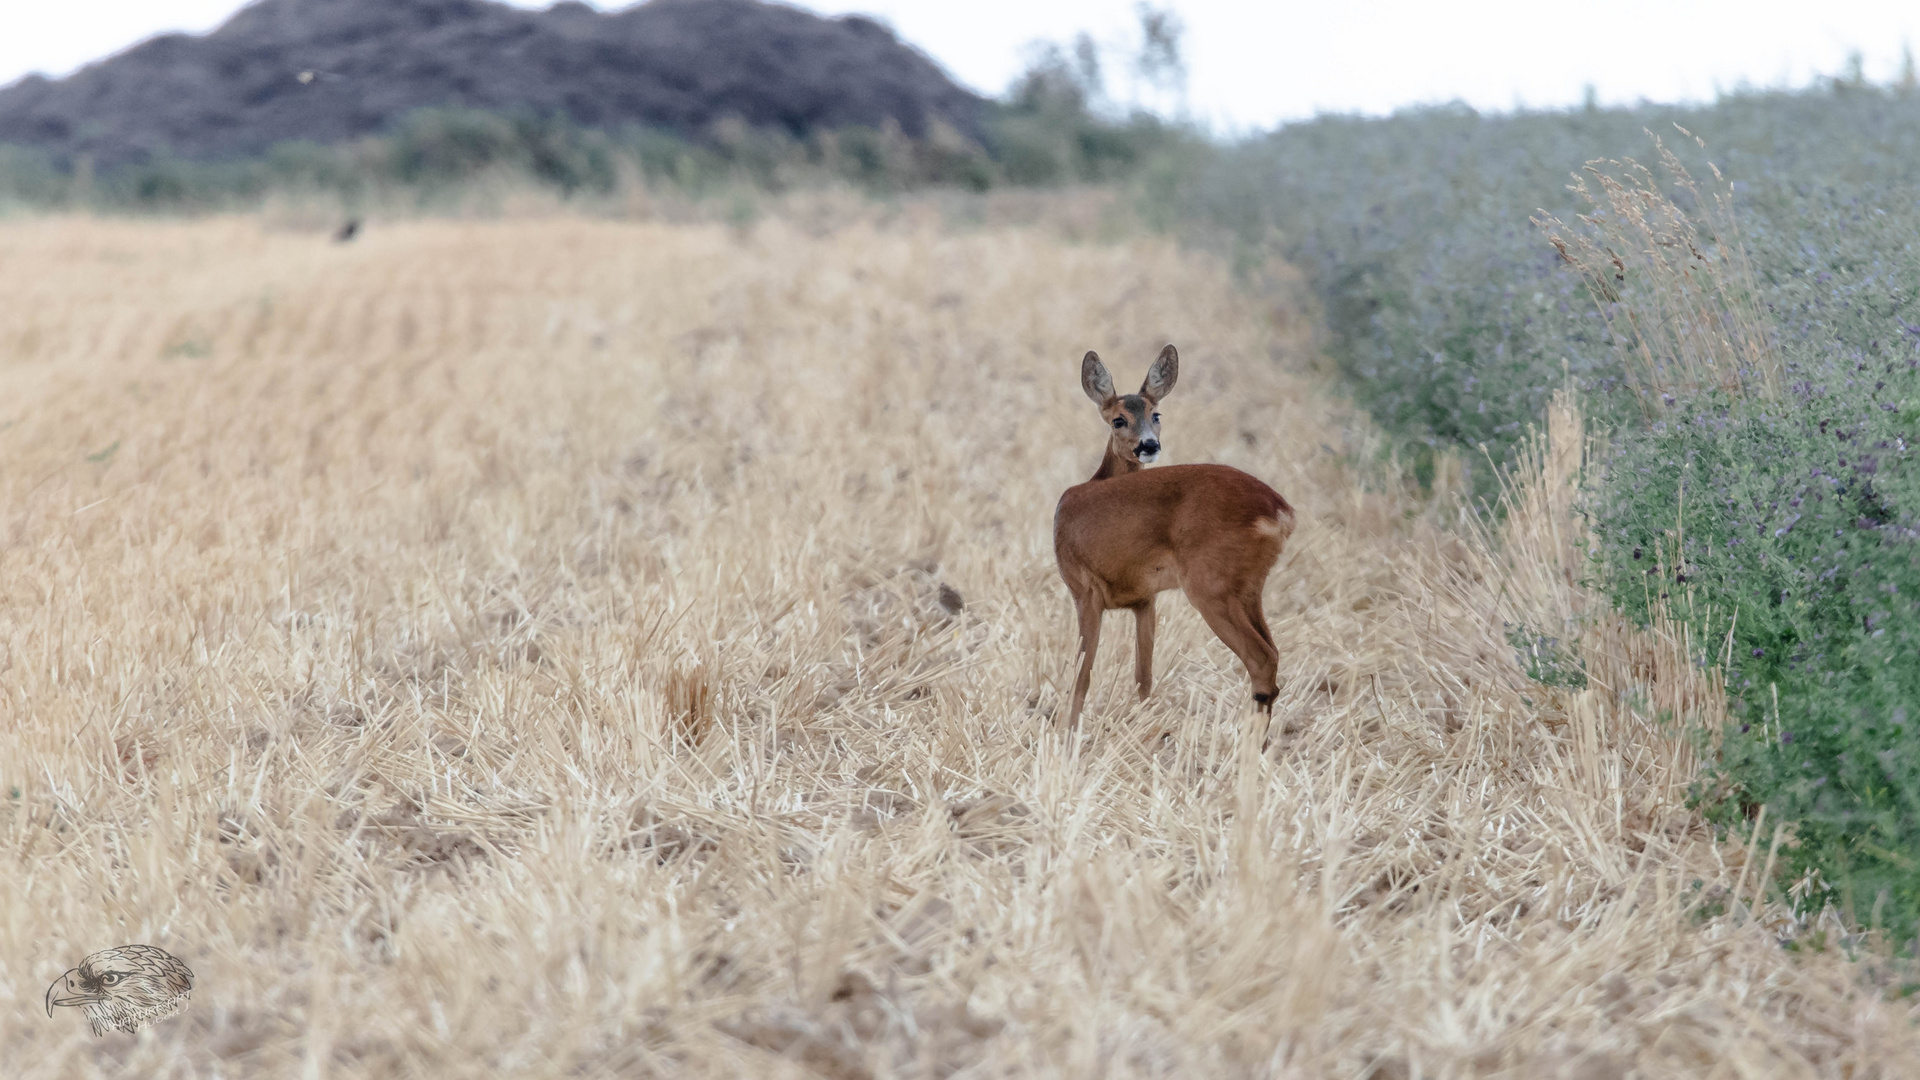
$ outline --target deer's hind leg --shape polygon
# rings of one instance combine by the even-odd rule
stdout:
[[[1216,635],[1243,663],[1252,682],[1254,702],[1262,711],[1269,710],[1277,694],[1278,651],[1260,608],[1260,593],[1265,578],[1239,583],[1227,577],[1207,575],[1189,582],[1186,592],[1190,600]]]
[[[1277,682],[1278,650],[1264,615],[1262,603],[1262,583],[1252,586],[1239,597],[1234,612],[1237,621],[1243,625],[1251,655],[1241,654],[1252,682],[1256,706],[1262,710],[1270,712],[1278,690]]]

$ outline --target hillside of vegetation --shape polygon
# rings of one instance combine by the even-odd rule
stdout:
[[[1373,467],[1375,438],[1305,367],[1304,321],[1235,287],[1225,264],[1159,240],[1069,244],[1040,229],[947,231],[912,215],[827,228],[528,220],[386,223],[346,246],[244,217],[181,222],[40,218],[0,223],[0,370],[1,669],[0,948],[7,953],[0,1049],[14,1076],[923,1076],[954,1074],[1698,1076],[1874,1076],[1920,1053],[1913,1003],[1880,995],[1885,968],[1778,946],[1821,931],[1765,881],[1781,851],[1718,842],[1685,801],[1698,760],[1680,732],[1723,716],[1717,680],[1689,664],[1684,628],[1606,622],[1566,647],[1587,684],[1529,674],[1503,628],[1598,609],[1571,577],[1584,545],[1570,502],[1581,478],[1579,415],[1563,401],[1494,534]],[[1302,522],[1264,597],[1285,663],[1270,747],[1237,662],[1181,600],[1163,603],[1156,697],[1135,704],[1126,649],[1104,650],[1082,729],[1057,727],[1076,637],[1049,540],[1054,499],[1094,468],[1104,432],[1075,380],[1090,345],[1130,378],[1170,339],[1186,361],[1164,415],[1170,457],[1243,466],[1286,493]],[[128,940],[166,947],[196,972],[192,1007],[151,1036],[92,1039],[72,1010],[38,1011],[44,985],[91,950]]]
[[[1039,48],[1029,68],[998,101],[977,99],[888,32],[858,17],[827,20],[756,0],[657,0],[605,16],[568,2],[534,13],[480,0],[259,0],[212,35],[159,38],[56,83],[30,78],[0,91],[0,212],[84,209],[165,213],[252,210],[274,201],[301,201],[342,216],[471,210],[532,187],[552,191],[593,213],[625,213],[658,197],[743,207],[787,191],[850,186],[885,197],[928,188],[1044,188],[1082,184],[1136,186],[1141,177],[1172,179],[1211,151],[1200,133],[1107,95],[1093,43]],[[1141,4],[1139,41],[1106,59],[1164,90],[1183,83],[1179,22],[1168,12]]]
[[[207,35],[164,34],[56,81],[34,75],[0,90],[0,141],[39,150],[64,167],[85,156],[99,170],[161,158],[236,160],[290,141],[328,145],[385,133],[410,114],[429,108],[511,112],[603,131],[642,128],[698,139],[723,120],[798,137],[820,129],[894,127],[916,140],[943,126],[954,139],[980,140],[982,101],[877,22],[855,16],[831,19],[761,0],[656,0],[607,14],[573,1],[534,12],[484,0],[257,0]]]
[[[1825,345],[1806,323],[1817,320],[1850,346],[1886,348],[1920,315],[1892,264],[1854,282],[1834,277],[1905,243],[1920,171],[1920,92],[1843,83],[1806,92],[1737,95],[1710,106],[1666,106],[1484,116],[1463,107],[1410,110],[1385,119],[1325,116],[1226,148],[1186,190],[1186,210],[1247,244],[1281,250],[1308,272],[1324,309],[1333,351],[1362,403],[1383,423],[1435,447],[1490,445],[1500,461],[1539,418],[1565,367],[1599,408],[1638,410],[1600,312],[1531,219],[1543,211],[1567,219],[1592,209],[1568,189],[1589,162],[1608,158],[1657,163],[1656,136],[1702,181],[1718,166],[1735,194],[1743,240],[1764,292],[1754,300],[1812,349]],[[1819,316],[1850,307],[1873,309],[1879,318],[1854,325]],[[1660,189],[1690,211],[1692,197],[1663,173]]]
[[[1813,908],[1830,903],[1858,928],[1884,927],[1910,943],[1920,914],[1920,488],[1920,93],[1847,79],[1804,92],[1737,95],[1710,106],[1484,116],[1461,109],[1417,110],[1381,120],[1324,117],[1224,151],[1186,191],[1188,212],[1249,259],[1279,250],[1304,268],[1327,323],[1328,345],[1354,398],[1401,440],[1399,452],[1441,487],[1458,468],[1487,496],[1557,392],[1572,383],[1606,440],[1582,508],[1593,525],[1593,559],[1583,572],[1638,620],[1671,615],[1691,626],[1697,663],[1725,672],[1733,717],[1725,729],[1699,732],[1715,763],[1694,792],[1698,804],[1735,836],[1781,831],[1783,876]],[[1584,632],[1574,625],[1515,627],[1516,640],[1536,652]]]

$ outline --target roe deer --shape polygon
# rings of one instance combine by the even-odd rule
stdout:
[[[1144,470],[1161,452],[1159,403],[1173,389],[1178,373],[1178,353],[1170,343],[1151,366],[1138,394],[1117,395],[1106,367],[1092,350],[1082,359],[1081,384],[1111,428],[1105,455],[1093,478],[1064,492],[1056,509],[1055,546],[1059,570],[1077,606],[1081,646],[1068,723],[1076,725],[1088,690],[1104,610],[1130,608],[1136,616],[1136,679],[1142,700],[1151,693],[1156,594],[1180,587],[1217,636],[1241,659],[1251,677],[1256,707],[1269,712],[1277,690],[1277,649],[1261,608],[1263,584],[1294,527],[1294,513],[1285,499],[1261,480],[1231,467],[1212,464],[1180,465]]]

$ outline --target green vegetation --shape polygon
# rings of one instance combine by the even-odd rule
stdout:
[[[988,146],[977,145],[948,130],[917,141],[898,132],[851,128],[796,138],[781,132],[725,125],[698,142],[650,128],[608,133],[580,127],[561,118],[433,108],[409,115],[388,134],[338,146],[293,142],[275,146],[259,157],[228,161],[157,159],[96,176],[84,165],[64,168],[25,147],[0,146],[0,205],[52,208],[83,205],[112,210],[178,212],[250,206],[271,194],[326,195],[351,205],[381,196],[428,207],[490,177],[551,189],[566,198],[610,195],[633,181],[699,198],[742,188],[776,192],[799,186],[846,183],[879,195],[940,186],[976,191],[1006,185],[1037,187],[1127,180],[1169,152],[1206,145],[1194,132],[1141,111],[1114,121],[1089,112],[1079,87],[1040,70],[1027,76],[1007,100],[988,104]]]
[[[1737,724],[1719,736],[1716,764],[1699,796],[1712,818],[1735,825],[1764,804],[1775,821],[1790,822],[1796,841],[1780,852],[1785,873],[1817,901],[1829,894],[1858,923],[1882,923],[1909,941],[1920,927],[1920,752],[1910,722],[1920,716],[1920,514],[1920,476],[1911,453],[1920,407],[1920,314],[1911,310],[1920,280],[1920,209],[1911,193],[1890,197],[1863,185],[1840,198],[1837,187],[1796,192],[1748,211],[1767,255],[1753,268],[1752,297],[1770,320],[1773,384],[1675,386],[1642,396],[1652,405],[1645,423],[1625,426],[1592,510],[1601,549],[1600,577],[1617,606],[1644,619],[1657,604],[1686,617],[1723,669]]]
[[[877,192],[941,183],[977,189],[998,181],[1000,174],[984,150],[954,136],[915,141],[896,133],[851,129],[799,139],[777,132],[724,124],[706,140],[694,141],[649,128],[608,133],[580,127],[562,118],[453,109],[429,109],[410,114],[388,134],[338,146],[293,142],[275,146],[259,157],[228,161],[153,160],[94,177],[86,166],[63,169],[31,151],[11,146],[0,153],[0,201],[35,207],[90,206],[103,209],[171,212],[246,207],[274,194],[329,197],[351,207],[375,201],[433,207],[491,179],[548,189],[565,198],[609,196],[628,184],[642,183],[700,198],[743,187],[774,192],[799,183],[849,182]]]
[[[1803,92],[1739,94],[1708,106],[1482,116],[1461,108],[1417,110],[1380,120],[1327,117],[1221,151],[1182,184],[1184,212],[1255,259],[1274,250],[1306,268],[1330,329],[1329,347],[1357,399],[1418,454],[1458,453],[1484,494],[1553,391],[1571,378],[1611,439],[1588,510],[1595,535],[1594,580],[1623,612],[1648,620],[1660,609],[1692,625],[1703,663],[1722,666],[1736,720],[1728,731],[1701,734],[1717,751],[1696,797],[1712,820],[1740,831],[1766,806],[1766,833],[1787,822],[1781,874],[1813,906],[1830,899],[1860,925],[1879,924],[1910,944],[1920,924],[1920,477],[1913,455],[1920,393],[1920,94],[1847,80]],[[1567,677],[1550,642],[1520,629],[1514,641],[1531,676],[1551,683]]]
[[[1774,821],[1793,822],[1798,842],[1780,853],[1789,880],[1817,870],[1848,913],[1862,922],[1880,918],[1909,936],[1920,916],[1920,739],[1920,553],[1912,526],[1920,495],[1911,453],[1915,418],[1913,360],[1829,367],[1824,380],[1798,379],[1793,393],[1777,401],[1740,401],[1709,393],[1677,407],[1648,431],[1626,439],[1595,508],[1605,584],[1616,605],[1644,619],[1658,603],[1686,616],[1724,669],[1738,725],[1719,736],[1718,762],[1700,796],[1715,821],[1735,825],[1763,804]],[[1901,398],[1873,388],[1899,385]]]
[[[1273,250],[1307,269],[1324,310],[1333,354],[1361,404],[1420,448],[1462,447],[1483,496],[1496,488],[1476,449],[1483,442],[1503,462],[1569,369],[1589,401],[1617,420],[1623,373],[1600,314],[1529,220],[1541,208],[1565,218],[1580,208],[1566,186],[1590,159],[1651,158],[1649,131],[1666,136],[1688,168],[1704,176],[1709,155],[1736,183],[1751,254],[1779,287],[1805,269],[1800,234],[1809,228],[1833,234],[1854,204],[1892,211],[1920,166],[1920,100],[1905,90],[1842,83],[1805,93],[1754,93],[1698,108],[1644,107],[1484,116],[1460,106],[1413,110],[1380,120],[1325,116],[1221,151],[1182,187],[1186,212],[1242,248]],[[1676,124],[1705,138],[1705,151],[1673,130]]]

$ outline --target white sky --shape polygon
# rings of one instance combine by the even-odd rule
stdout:
[[[1736,85],[1803,85],[1814,76],[1842,71],[1849,51],[1861,50],[1869,78],[1887,82],[1898,72],[1905,43],[1920,42],[1920,3],[1886,0],[1613,0],[1605,5],[1507,0],[1169,0],[1186,27],[1190,111],[1223,131],[1241,131],[1328,111],[1382,113],[1404,105],[1460,99],[1482,109],[1574,105],[1591,83],[1602,102],[1703,100]],[[825,13],[862,12],[876,15],[977,90],[997,95],[1023,67],[1028,45],[1038,39],[1066,40],[1085,29],[1101,42],[1123,43],[1136,25],[1133,0],[810,0],[805,6]],[[0,85],[34,70],[57,76],[165,30],[206,31],[238,9],[239,0],[0,0]],[[1126,98],[1124,76],[1114,88]]]

